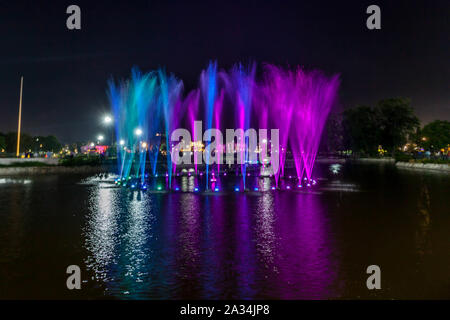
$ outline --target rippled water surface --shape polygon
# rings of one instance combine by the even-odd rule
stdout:
[[[115,186],[112,177],[107,178],[66,175],[26,177],[0,177],[0,298],[96,298],[163,299],[199,298],[214,299],[253,299],[408,298],[450,298],[450,213],[449,204],[450,174],[399,170],[389,165],[354,165],[334,166],[318,165],[316,176],[321,178],[313,192],[288,191],[248,192],[233,192],[234,177],[222,177],[219,181],[227,191],[207,193],[181,192],[192,189],[194,177],[177,177],[180,192],[132,192]],[[66,290],[66,267],[73,264],[81,266],[83,281],[81,291]],[[382,289],[374,292],[366,289],[366,267],[373,264],[380,265],[382,276]]]

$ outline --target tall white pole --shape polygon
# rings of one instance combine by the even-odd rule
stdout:
[[[21,78],[20,95],[19,108],[18,127],[17,145],[17,149],[16,156],[19,157],[20,151],[20,143],[21,125],[21,121],[22,103],[23,85],[23,75]]]

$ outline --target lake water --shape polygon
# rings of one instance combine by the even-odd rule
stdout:
[[[401,170],[391,165],[347,164],[342,166],[316,165],[317,186],[310,193],[302,190],[255,192],[234,192],[232,187],[218,192],[181,192],[192,187],[191,178],[177,177],[180,192],[135,192],[115,186],[113,177],[101,178],[96,176],[54,175],[27,177],[0,177],[0,298],[129,299],[293,299],[385,298],[389,299],[450,298],[450,175],[445,173]],[[66,285],[66,268],[70,265],[80,265],[83,281],[81,290],[67,290]],[[377,264],[381,269],[381,290],[368,290],[366,286],[366,267]],[[237,178],[228,176],[219,179],[223,186],[232,186]]]

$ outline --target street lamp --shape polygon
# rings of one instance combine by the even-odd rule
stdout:
[[[113,120],[111,116],[108,115],[104,117],[103,122],[106,124],[110,124],[112,121]]]
[[[104,138],[103,135],[99,135],[98,138],[99,141],[103,141]]]
[[[108,115],[105,115],[103,119],[103,124],[106,126],[110,126],[110,125],[113,121],[113,120],[112,116]],[[111,140],[110,142],[112,147],[114,139],[114,137],[113,139],[114,131],[115,130],[111,130]]]
[[[119,143],[122,147],[125,143],[125,142],[122,138],[119,142]]]
[[[142,129],[138,128],[136,130],[135,128],[135,133],[137,136],[141,136],[143,132]]]

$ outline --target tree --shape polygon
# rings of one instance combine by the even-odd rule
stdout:
[[[42,146],[43,151],[59,152],[61,150],[62,146],[55,136],[51,135],[50,136],[44,137],[42,137],[42,142],[43,148]]]
[[[397,148],[405,144],[409,135],[414,133],[416,129],[420,124],[419,119],[415,116],[412,108],[409,99],[399,98],[390,98],[392,99],[381,100],[378,104],[376,111],[378,113],[380,129],[381,129],[381,145],[393,154]]]
[[[6,151],[9,153],[15,153],[17,148],[17,132],[10,132],[5,135],[6,142]],[[21,133],[20,140],[20,152],[28,152],[28,150],[32,150],[33,148],[33,139],[30,135],[25,133]]]
[[[0,153],[2,150],[6,150],[6,139],[5,134],[4,136],[1,132],[0,134]]]
[[[450,122],[446,121],[436,120],[424,126],[421,132],[422,137],[421,138],[421,145],[425,148],[429,150],[439,150],[447,147],[450,143]]]
[[[376,155],[379,143],[380,129],[379,121],[377,112],[373,109],[367,106],[361,106],[354,108],[345,110],[343,113],[342,127],[343,125],[343,139],[345,147],[352,150],[357,154],[361,153],[363,154]]]

